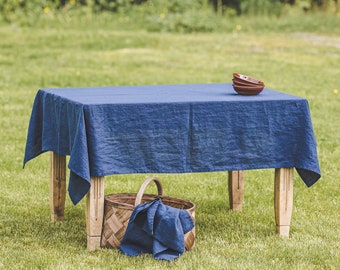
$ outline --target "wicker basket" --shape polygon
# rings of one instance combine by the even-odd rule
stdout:
[[[114,248],[119,248],[120,242],[124,235],[131,215],[135,207],[139,204],[149,202],[160,197],[162,200],[163,204],[180,209],[183,209],[188,211],[194,222],[195,220],[195,205],[191,201],[165,196],[163,196],[162,186],[157,177],[149,177],[142,184],[138,193],[132,193],[110,194],[105,196],[104,209],[104,218],[101,239],[101,247]],[[193,229],[184,235],[185,243],[185,248],[187,251],[193,248],[195,244],[195,226]],[[158,195],[144,194],[146,188],[152,181],[157,185]]]

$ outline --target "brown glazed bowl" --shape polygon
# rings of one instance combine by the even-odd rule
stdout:
[[[264,86],[264,83],[261,81],[246,75],[235,73],[233,73],[233,82],[236,83],[250,85],[255,85],[255,86],[259,85]]]
[[[256,85],[252,86],[245,86],[239,85],[234,83],[233,86],[234,89],[238,94],[243,95],[249,95],[247,96],[253,95],[257,95],[262,92],[262,91],[264,88],[265,87],[261,85],[257,86]]]
[[[264,86],[264,83],[263,85],[261,84],[255,84],[249,83],[245,81],[241,80],[238,80],[234,78],[232,80],[233,84],[241,86],[248,86],[252,87],[257,86]]]

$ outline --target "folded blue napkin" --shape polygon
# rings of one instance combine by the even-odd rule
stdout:
[[[120,248],[123,253],[130,256],[136,256],[145,253],[151,253],[155,259],[161,259],[170,261],[182,255],[185,249],[185,244],[184,235],[194,227],[194,223],[188,211],[179,209],[169,206],[163,204],[161,199],[159,198],[147,203],[138,205],[134,210],[130,218],[128,226],[120,245]]]

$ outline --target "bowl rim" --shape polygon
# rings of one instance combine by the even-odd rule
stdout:
[[[237,88],[241,90],[247,90],[256,91],[261,89],[262,91],[264,88],[265,87],[261,85],[257,86],[243,86],[232,84],[232,85],[234,89]]]
[[[258,84],[250,83],[246,81],[242,80],[240,80],[233,78],[232,80],[233,84],[241,86],[245,86],[256,87],[264,86],[264,83],[262,82]]]
[[[233,78],[240,81],[249,83],[250,84],[263,85],[265,84],[261,81],[255,78],[251,77],[250,76],[238,73],[233,73]]]

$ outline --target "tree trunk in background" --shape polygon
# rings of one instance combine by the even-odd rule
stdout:
[[[222,7],[223,5],[222,0],[217,0],[217,13],[220,15],[222,15]]]

